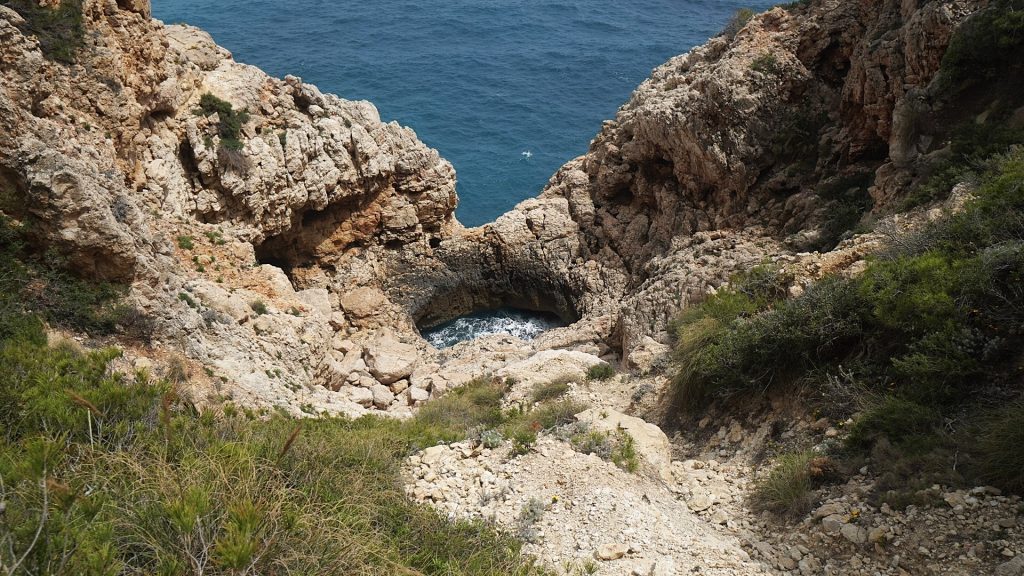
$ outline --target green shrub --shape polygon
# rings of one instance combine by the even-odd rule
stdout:
[[[736,11],[724,29],[719,35],[724,36],[730,39],[734,38],[739,32],[754,16],[754,11],[748,8],[741,8]]]
[[[756,72],[769,76],[778,76],[783,72],[783,68],[774,54],[766,52],[757,57],[751,62],[750,69]]]
[[[204,116],[216,113],[218,117],[218,134],[220,138],[220,147],[224,150],[231,152],[238,152],[244,148],[244,144],[240,139],[242,126],[249,120],[249,112],[235,110],[231,104],[209,93],[204,93],[200,99],[200,106],[196,113]]]
[[[187,250],[192,250],[194,247],[193,237],[187,235],[177,236],[177,244],[180,249]]]
[[[781,455],[769,474],[756,482],[752,496],[753,503],[758,508],[789,516],[797,516],[807,512],[813,504],[813,486],[810,468],[814,456],[811,451]]]
[[[401,489],[401,460],[424,442],[461,435],[465,430],[447,429],[445,422],[364,417],[358,420],[327,418],[297,422],[279,415],[256,421],[227,406],[219,417],[208,411],[199,417],[190,406],[175,399],[168,385],[121,377],[109,369],[114,352],[82,353],[69,347],[47,348],[40,324],[31,338],[5,338],[0,347],[0,421],[6,441],[0,443],[0,542],[0,565],[10,566],[23,557],[20,574],[208,573],[216,575],[241,573],[396,574],[528,575],[545,573],[519,555],[519,543],[483,524],[446,521],[429,508],[411,504]]]
[[[955,93],[981,81],[990,80],[1007,66],[1018,64],[1024,44],[1024,0],[994,0],[988,7],[977,12],[961,25],[951,39],[940,65],[938,80],[940,90]]]
[[[636,450],[635,441],[632,436],[622,430],[616,431],[612,449],[610,459],[615,465],[629,472],[636,472],[639,467],[639,456]]]
[[[514,431],[511,437],[512,441],[512,449],[511,453],[514,455],[524,455],[528,453],[537,440],[537,433],[535,430],[519,428]]]
[[[615,369],[610,364],[602,362],[603,363],[595,364],[588,368],[586,378],[591,381],[598,380],[606,380],[615,376]]]
[[[1016,382],[1024,334],[1024,158],[1024,149],[988,158],[972,199],[961,211],[896,242],[893,248],[868,262],[865,272],[857,278],[825,277],[796,298],[764,297],[739,282],[682,313],[672,326],[675,336],[674,387],[682,407],[694,412],[709,401],[785,389],[799,390],[826,411],[847,417],[858,408],[858,397],[878,398],[856,418],[846,442],[850,459],[870,455],[882,477],[877,488],[894,502],[911,502],[920,480],[950,484],[963,480],[953,467],[954,458],[965,462],[982,449],[975,433],[961,423],[966,411],[1003,382]]]
[[[26,322],[17,312],[35,311],[48,322],[61,327],[97,335],[106,335],[118,332],[131,336],[148,336],[145,332],[153,330],[151,320],[139,310],[123,302],[127,287],[106,282],[87,281],[67,271],[67,259],[52,250],[38,255],[29,248],[32,244],[27,235],[26,224],[16,224],[0,213],[0,323],[8,321],[16,323]]]
[[[1024,491],[1024,402],[1018,401],[983,419],[978,448],[981,478],[1000,487],[1017,492]]]
[[[268,313],[268,308],[266,304],[261,300],[255,300],[249,304],[251,308],[257,315],[263,315]]]
[[[26,21],[21,27],[22,32],[34,35],[45,58],[67,64],[73,63],[77,52],[84,43],[84,30],[81,0],[62,0],[56,8],[41,7],[37,0],[4,0],[3,4],[15,10]]]
[[[561,397],[569,390],[569,383],[572,381],[568,379],[557,379],[553,381],[545,383],[540,383],[534,386],[531,395],[532,402],[541,402]]]
[[[934,408],[913,401],[887,395],[875,405],[869,408],[854,424],[846,441],[848,446],[858,449],[870,449],[879,440],[883,438],[892,443],[900,445],[912,445],[924,439],[931,439],[941,422],[940,412]]]

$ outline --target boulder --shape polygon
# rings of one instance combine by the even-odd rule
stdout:
[[[368,407],[373,404],[374,396],[370,389],[359,387],[350,387],[348,391],[350,400],[364,407]]]
[[[365,360],[371,374],[381,383],[387,385],[410,376],[415,368],[417,363],[419,354],[415,346],[403,343],[390,334],[386,334],[375,341],[366,349]]]
[[[382,410],[388,408],[394,400],[395,396],[388,387],[382,384],[378,384],[370,388],[373,400],[373,405],[377,408]]]
[[[340,303],[345,312],[354,317],[359,318],[366,318],[375,315],[385,304],[387,300],[383,292],[376,288],[370,287],[361,287],[346,292],[341,296]]]
[[[624,431],[633,438],[637,454],[652,468],[668,480],[671,476],[671,449],[668,437],[658,426],[636,417],[626,415],[608,408],[592,408],[576,415],[576,420],[587,424],[591,430],[606,432]]]

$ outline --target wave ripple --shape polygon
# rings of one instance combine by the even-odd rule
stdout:
[[[507,334],[525,340],[530,340],[547,330],[566,325],[558,317],[550,314],[513,309],[500,309],[474,313],[422,331],[422,335],[429,343],[438,348],[447,348],[461,342],[484,336],[499,334]]]

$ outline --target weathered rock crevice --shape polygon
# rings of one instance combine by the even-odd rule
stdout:
[[[568,278],[540,262],[526,258],[518,252],[486,238],[482,241],[459,239],[442,242],[433,250],[434,262],[424,268],[401,260],[393,266],[387,291],[392,300],[401,304],[419,328],[428,328],[474,312],[502,308],[514,308],[555,314],[568,325],[578,321],[582,317],[581,305],[586,293]]]

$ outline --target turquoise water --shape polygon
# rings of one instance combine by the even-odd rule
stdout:
[[[739,7],[764,8],[771,2],[742,0],[503,0],[386,0],[357,2],[322,0],[152,0],[154,16],[168,23],[185,22],[205,29],[240,61],[258,66],[275,76],[293,74],[345,98],[372,100],[385,120],[395,120],[414,129],[421,138],[453,163],[459,176],[459,219],[469,227],[491,221],[523,199],[536,195],[560,165],[586,151],[589,141],[654,67],[717,34]]]

